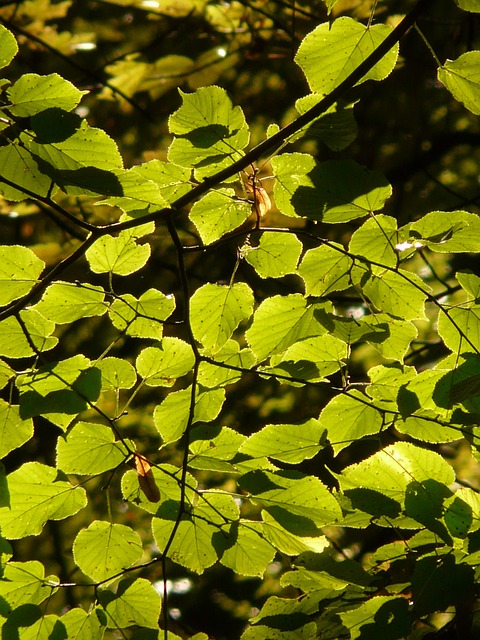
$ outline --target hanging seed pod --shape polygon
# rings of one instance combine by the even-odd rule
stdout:
[[[151,502],[159,502],[161,495],[152,472],[151,466],[147,459],[139,454],[135,453],[134,458],[135,467],[137,472],[140,488],[146,497]]]

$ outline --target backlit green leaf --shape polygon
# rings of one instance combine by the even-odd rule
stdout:
[[[284,296],[273,296],[263,301],[255,312],[252,326],[247,330],[246,335],[250,347],[260,362],[270,355],[284,352],[289,346],[302,339],[324,333],[319,322],[315,318],[316,305],[308,306],[304,297],[299,294],[292,294]]]
[[[349,251],[354,254],[360,255],[370,260],[387,266],[394,267],[397,265],[398,257],[398,253],[395,249],[399,242],[399,234],[397,228],[397,222],[394,217],[378,214],[368,219],[358,230],[354,232],[350,240]]]
[[[320,527],[333,523],[341,517],[341,510],[338,503],[327,488],[321,482],[317,477],[304,475],[296,471],[281,471],[274,473],[266,471],[253,471],[242,477],[239,481],[241,487],[251,495],[251,500],[269,512],[271,516],[285,528],[296,535],[305,536],[314,536],[319,535]]]
[[[27,562],[10,562],[5,565],[0,583],[0,597],[8,604],[11,609],[15,609],[23,605],[33,605],[41,603],[51,596],[52,591],[51,587],[45,584],[45,568],[39,561],[29,561]]]
[[[163,323],[173,312],[175,308],[175,301],[173,295],[166,295],[155,289],[149,289],[137,299],[132,294],[126,294],[116,299],[108,312],[114,326],[119,330],[133,337],[149,338],[161,340],[163,332]]]
[[[135,369],[127,360],[113,357],[106,357],[96,362],[96,368],[100,370],[102,381],[102,391],[108,390],[129,389],[133,387],[137,381],[137,377]]]
[[[381,172],[369,170],[350,160],[333,160],[317,164],[311,155],[296,153],[278,155],[271,160],[276,179],[274,190],[275,201],[281,212],[289,216],[299,216],[328,223],[342,223],[364,216],[381,208],[392,193],[391,187]],[[345,175],[349,176],[348,180],[343,179]]]
[[[55,328],[54,323],[46,319],[34,309],[28,309],[20,312],[21,323],[14,317],[10,317],[0,322],[0,355],[9,358],[21,358],[36,355],[37,351],[42,352],[50,350],[54,348],[58,342],[58,338],[51,336]]]
[[[29,140],[23,140],[24,134],[20,136],[21,145],[9,145],[0,147],[0,193],[9,200],[18,201],[24,200],[29,195],[34,194],[40,196],[47,197],[51,188],[52,182],[51,178],[40,170],[37,162],[32,156],[24,144],[29,142]],[[2,177],[15,185],[15,187],[4,182]]]
[[[208,424],[209,425],[201,425],[192,429],[189,448],[190,452],[189,461],[189,466],[196,469],[208,469],[213,471],[228,472],[236,471],[234,465],[230,462],[238,453],[247,437],[238,433],[231,428]]]
[[[254,457],[270,457],[287,463],[294,464],[313,457],[323,448],[322,440],[326,430],[316,419],[311,419],[301,424],[274,424],[268,425],[250,436],[241,446],[239,452]]]
[[[61,617],[60,621],[67,630],[68,638],[72,638],[72,640],[102,640],[104,632],[104,627],[100,621],[97,609],[90,610],[88,613],[80,608],[73,608]]]
[[[238,525],[232,526],[230,545],[224,552],[220,560],[223,565],[231,569],[236,573],[246,576],[255,576],[262,577],[267,567],[273,559],[275,555],[275,548],[264,538],[262,525],[258,522],[241,519]]]
[[[107,627],[116,628],[121,629],[132,626],[139,626],[152,629],[157,629],[160,615],[160,596],[149,581],[142,578],[138,578],[134,580],[124,580],[120,582],[114,598],[105,605],[105,610],[108,617]],[[110,592],[105,592],[106,597]]]
[[[0,306],[4,306],[28,293],[36,283],[46,264],[40,259],[29,248],[16,245],[11,246],[0,246]]]
[[[384,425],[382,414],[373,407],[368,398],[356,390],[351,390],[348,395],[338,395],[333,398],[320,414],[319,421],[321,427],[327,430],[329,440],[336,456],[343,449],[362,437],[379,433]]]
[[[18,405],[11,405],[0,398],[0,458],[3,458],[7,453],[19,447],[30,439],[33,435],[33,420],[21,418]]]
[[[447,60],[443,66],[439,67],[438,72],[438,79],[459,102],[476,115],[480,115],[480,73],[479,69],[480,61],[480,51],[468,51],[454,60]]]
[[[341,101],[332,106],[321,116],[306,127],[303,135],[318,137],[321,141],[334,151],[339,151],[349,146],[357,136],[357,127],[353,111],[353,104],[346,104]],[[295,107],[299,114],[302,114],[319,102],[324,96],[321,94],[312,93],[296,101]]]
[[[188,423],[191,406],[191,386],[190,388],[171,393],[155,408],[154,415],[154,422],[163,440],[164,444],[177,441],[183,434]],[[197,392],[196,395],[193,422],[209,422],[215,419],[219,413],[225,399],[225,392],[222,388]]]
[[[334,291],[341,291],[351,286],[351,278],[350,271],[354,263],[352,259],[347,255],[342,247],[336,243],[331,243],[306,251],[297,271],[304,281],[306,286],[306,295],[322,296]],[[341,250],[335,250],[336,247]]]
[[[417,221],[409,225],[409,231],[411,239],[435,251],[443,253],[470,252],[476,252],[480,250],[480,219],[477,215],[464,211],[459,210],[455,211],[433,211],[423,216]]]
[[[371,276],[363,286],[363,291],[378,309],[399,318],[407,320],[425,318],[425,305],[430,289],[415,273],[410,273],[403,270],[394,271],[373,267]]]
[[[208,388],[226,386],[239,380],[242,376],[242,372],[222,366],[218,366],[213,363],[202,361],[199,368],[198,382],[202,385]],[[219,351],[215,353],[214,360],[219,363],[233,367],[239,367],[248,370],[255,364],[256,360],[251,350],[247,349],[240,349],[239,343],[234,340],[228,340],[225,344]]]
[[[141,558],[143,551],[140,536],[133,530],[125,525],[117,524],[96,520],[90,524],[88,528],[82,529],[76,537],[73,546],[74,559],[81,571],[95,581],[101,581],[112,577],[126,568],[131,566]]]
[[[263,278],[279,278],[290,273],[294,273],[302,250],[302,244],[294,235],[270,232],[263,232],[258,246],[248,249],[246,255],[246,260],[256,271]]]
[[[28,117],[50,108],[54,108],[69,111],[76,107],[82,96],[88,92],[78,90],[74,85],[55,73],[44,76],[31,73],[23,75],[8,89],[7,94],[11,103],[8,107],[12,115],[19,117]]]
[[[297,52],[295,60],[304,71],[312,91],[325,94],[329,93],[337,86],[369,56],[391,32],[391,27],[379,24],[367,27],[353,19],[348,17],[339,17],[332,22],[326,22],[320,25],[304,38]],[[362,78],[361,82],[368,80],[382,80],[388,76],[394,68],[398,55],[398,43]]]
[[[368,488],[400,503],[404,502],[406,488],[412,482],[421,482],[434,478],[438,482],[449,486],[454,480],[454,472],[450,465],[437,453],[420,448],[409,443],[400,442],[389,446],[360,463],[348,466],[338,478],[342,490],[346,492],[359,488]]]
[[[138,356],[136,362],[136,367],[139,375],[145,380],[145,384],[153,387],[160,386],[164,386],[168,387],[173,385],[177,378],[187,374],[193,367],[195,359],[192,349],[187,343],[177,338],[167,338],[162,339],[158,346],[145,348]]]
[[[344,365],[343,360],[347,358],[348,348],[346,343],[330,335],[326,335],[300,340],[288,348],[279,361],[275,358],[275,366],[274,370],[296,378],[313,381],[319,381],[341,369]]]
[[[359,638],[366,640],[374,640],[381,635],[382,639],[389,640],[399,640],[405,637],[410,628],[411,622],[408,602],[404,597],[386,596],[377,596],[366,601],[356,608],[340,613],[343,624],[349,630],[352,640]]]
[[[329,542],[325,536],[312,537],[297,535],[292,533],[280,525],[267,511],[263,511],[263,532],[267,540],[278,550],[288,555],[297,555],[303,552],[310,551],[310,552],[319,553],[329,546]]]
[[[238,508],[231,496],[211,491],[207,493],[206,500],[201,500],[189,513],[183,515],[172,544],[168,552],[168,557],[177,563],[199,574],[216,562],[223,549],[228,542],[230,529],[230,521],[238,519]],[[166,506],[161,518],[155,516],[152,521],[152,531],[161,553],[169,539],[176,518],[178,506],[169,502]]]
[[[220,189],[209,193],[200,200],[194,204],[189,214],[189,217],[196,227],[204,244],[209,244],[221,238],[224,234],[237,228],[248,218],[251,213],[251,203],[239,199],[235,197],[235,193],[233,189]]]
[[[73,486],[56,469],[37,462],[27,462],[7,476],[7,482],[9,494],[9,506],[0,506],[0,524],[3,535],[10,539],[18,539],[30,535],[36,535],[40,534],[47,520],[60,520],[76,513],[87,504],[85,489]]]
[[[66,436],[58,438],[57,447],[57,467],[66,473],[73,474],[94,475],[116,467],[126,460],[129,454],[124,443],[120,441],[115,441],[115,436],[111,428],[101,424],[82,422],[77,422]]]
[[[124,276],[129,275],[142,268],[146,263],[150,256],[150,245],[146,244],[141,245],[137,244],[131,231],[127,230],[122,232],[116,237],[108,235],[103,236],[96,240],[94,244],[87,250],[86,257],[89,263],[91,270],[97,273],[111,273]]]
[[[18,46],[16,41],[13,35],[7,28],[0,24],[0,68],[6,67],[11,61],[15,56],[18,50]]]
[[[198,167],[197,174],[203,176],[212,174],[241,156],[241,151],[249,142],[249,131],[241,107],[233,106],[225,90],[216,86],[200,87],[195,93],[188,94],[181,91],[182,105],[169,119],[169,130],[175,137],[168,151],[169,160],[180,165]]]
[[[230,338],[235,330],[242,321],[248,319],[252,313],[254,300],[252,291],[249,286],[244,283],[236,283],[231,286],[212,284],[203,285],[195,292],[190,301],[191,324],[194,337],[208,350],[213,353],[219,350]]]
[[[56,282],[48,287],[39,303],[34,307],[38,312],[46,318],[58,324],[65,324],[83,318],[103,315],[108,308],[104,302],[105,293],[102,287],[91,285],[83,287],[73,283],[65,282]]]
[[[89,408],[98,397],[101,389],[101,374],[99,370],[92,366],[89,360],[82,355],[78,355],[66,360],[41,367],[18,377],[17,384],[20,395],[20,415],[26,418],[38,415],[59,414],[75,415]]]

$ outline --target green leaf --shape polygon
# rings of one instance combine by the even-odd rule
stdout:
[[[447,60],[438,70],[437,75],[438,79],[456,99],[460,102],[469,110],[476,115],[480,115],[480,51],[468,51],[454,60]]]
[[[311,621],[311,615],[318,610],[318,603],[316,607],[312,598],[280,598],[276,596],[270,596],[261,610],[251,621],[251,626],[242,636],[241,640],[311,640],[317,636],[317,624]]]
[[[18,539],[30,535],[36,535],[40,534],[47,520],[61,520],[76,513],[87,504],[84,488],[72,486],[56,469],[37,462],[27,462],[7,476],[9,499],[8,506],[0,507],[0,525],[3,535],[9,539]]]
[[[275,555],[275,549],[264,537],[262,524],[258,522],[241,519],[238,524],[234,524],[231,531],[229,545],[220,559],[221,564],[233,570],[235,573],[246,576],[255,576],[262,577],[268,565],[272,562]]]
[[[169,160],[180,165],[197,167],[197,175],[202,177],[212,175],[241,157],[242,151],[249,142],[249,130],[240,106],[233,107],[224,89],[216,86],[200,87],[196,92],[190,94],[180,91],[182,106],[169,117],[169,130],[175,137],[168,151]]]
[[[10,380],[15,377],[16,374],[15,370],[11,368],[8,364],[0,360],[0,389],[3,389]]]
[[[439,315],[438,324],[438,333],[447,347],[456,353],[472,352],[477,353],[480,351],[480,306],[467,302],[465,305],[451,308],[445,307]]]
[[[243,372],[212,364],[214,363],[202,361],[199,368],[198,378],[198,382],[205,387],[210,388],[226,386],[240,380]],[[228,340],[222,348],[215,354],[214,358],[215,362],[222,363],[234,367],[240,367],[247,370],[254,366],[256,360],[251,350],[247,349],[240,349],[239,343],[234,340]]]
[[[349,251],[354,254],[360,255],[374,262],[380,263],[386,266],[396,267],[398,260],[398,253],[395,248],[400,243],[396,219],[382,214],[378,214],[370,218],[356,231],[352,235],[349,246]]]
[[[425,318],[425,305],[430,289],[417,274],[408,272],[400,269],[396,271],[373,267],[371,275],[362,287],[365,294],[375,306],[379,310],[401,319],[408,320]]]
[[[384,358],[403,362],[403,359],[408,350],[411,343],[417,336],[417,329],[412,322],[393,319],[392,317],[385,314],[375,314],[360,319],[359,323],[363,331],[369,331],[364,335],[367,340]]]
[[[347,358],[348,348],[346,343],[328,334],[323,336],[308,338],[299,341],[289,347],[277,363],[277,358],[273,359],[275,364],[274,370],[299,379],[314,381],[322,381],[327,376],[339,371],[344,365],[343,359]]]
[[[312,537],[297,535],[292,533],[280,525],[267,511],[263,511],[263,532],[266,539],[277,549],[281,552],[293,556],[307,551],[319,553],[331,544],[325,536]]]
[[[264,232],[257,247],[247,248],[245,259],[256,271],[263,278],[279,278],[291,273],[294,273],[302,250],[302,244],[294,235],[271,232]]]
[[[157,629],[160,615],[161,603],[159,595],[150,582],[142,578],[138,578],[134,580],[122,580],[118,586],[114,599],[110,600],[105,606],[105,610],[108,617],[107,627],[121,629],[135,625],[151,629]],[[104,592],[104,597],[108,596],[109,592]]]
[[[125,294],[115,300],[109,311],[109,315],[114,326],[121,331],[125,331],[128,336],[161,340],[163,332],[163,323],[173,312],[175,308],[175,301],[173,295],[166,295],[155,289],[149,289],[137,299],[132,294]]]
[[[284,352],[290,346],[299,340],[320,334],[325,333],[320,324],[315,317],[315,310],[322,307],[314,305],[308,306],[304,297],[299,294],[279,295],[268,298],[261,303],[255,313],[252,325],[246,332],[247,341],[256,357],[261,362],[268,356]]]
[[[322,411],[319,418],[319,425],[328,432],[328,438],[336,455],[346,447],[365,436],[376,434],[381,431],[384,423],[382,414],[372,406],[369,399],[359,391],[353,390],[347,395],[336,395]]]
[[[136,166],[128,170],[118,169],[112,170],[112,175],[116,178],[117,184],[113,181],[113,188],[107,194],[112,193],[114,194],[99,203],[113,206],[117,206],[126,212],[135,212],[140,209],[143,215],[167,206],[167,202],[161,193],[161,191],[155,180],[149,180],[144,177],[144,172],[140,172]],[[100,184],[100,193],[107,191]]]
[[[480,11],[480,7],[477,2],[477,0],[455,0],[456,3],[459,8],[465,11],[467,11],[479,13]]]
[[[379,24],[367,27],[352,18],[346,17],[340,17],[331,22],[321,24],[304,38],[295,56],[295,60],[305,73],[310,87],[312,91],[324,94],[328,94],[354,71],[383,41],[392,31],[391,27]],[[398,55],[398,43],[359,81],[374,80],[383,80],[389,75],[395,66]]]
[[[141,269],[149,259],[151,251],[149,244],[138,245],[135,240],[134,234],[131,230],[121,231],[117,237],[105,235],[97,239],[94,243],[86,252],[86,256],[91,270],[96,273],[110,273],[124,276],[129,275]]]
[[[337,521],[341,518],[341,510],[338,503],[327,488],[315,476],[307,476],[296,471],[280,471],[273,473],[266,471],[253,471],[240,478],[239,484],[249,494],[252,502],[259,505],[265,510],[281,525],[293,534],[303,536],[317,536],[321,533],[320,528]]]
[[[408,601],[404,597],[388,596],[377,596],[366,601],[356,608],[339,613],[341,619],[345,627],[349,630],[351,639],[375,640],[380,637],[384,640],[400,640],[406,636],[411,626],[411,620]]]
[[[271,457],[286,463],[295,464],[314,457],[324,446],[322,443],[325,432],[325,428],[314,418],[300,424],[274,424],[268,425],[252,435],[240,446],[239,452],[256,458]]]
[[[177,338],[171,338],[167,337],[162,340],[157,347],[148,347],[142,350],[137,358],[136,363],[137,372],[144,380],[146,385],[153,387],[161,386],[170,387],[175,383],[176,379],[189,373],[194,366],[195,358],[192,348],[189,344]]]
[[[10,102],[8,109],[12,115],[20,118],[31,116],[50,108],[54,108],[69,111],[76,107],[82,96],[89,92],[78,90],[74,85],[55,73],[44,76],[31,73],[22,75],[7,91]]]
[[[214,353],[223,347],[241,322],[248,319],[252,313],[254,301],[253,292],[247,284],[239,282],[229,286],[214,284],[206,284],[195,291],[190,301],[191,326],[194,337],[210,352]]]
[[[16,41],[13,35],[7,28],[0,24],[0,68],[6,67],[13,59],[18,51],[18,46]]]
[[[9,358],[23,358],[35,355],[39,352],[44,352],[52,349],[58,344],[58,339],[51,335],[55,329],[54,323],[46,319],[34,309],[28,309],[20,312],[21,324],[16,317],[10,317],[0,322],[0,355]]]
[[[102,391],[108,390],[131,389],[135,384],[137,380],[137,375],[134,367],[126,360],[114,357],[106,357],[96,362],[96,368],[101,371],[102,385],[101,387]]]
[[[435,211],[428,213],[415,222],[410,224],[408,229],[412,239],[436,252],[445,253],[451,253],[476,252],[480,251],[480,220],[478,215],[458,210],[456,211]]]
[[[10,609],[15,609],[23,605],[33,605],[40,604],[52,595],[52,587],[45,583],[45,568],[39,561],[29,561],[27,562],[10,562],[5,565],[0,581],[0,598],[7,603]],[[4,616],[7,612],[2,607],[2,613]]]
[[[305,135],[317,137],[333,151],[340,151],[346,148],[354,141],[357,136],[357,127],[353,111],[353,104],[340,101],[333,105],[323,114],[309,125],[307,125],[302,133]],[[325,95],[313,93],[296,100],[295,107],[300,116],[323,99]]]
[[[105,293],[102,287],[92,285],[82,286],[78,284],[65,282],[55,282],[47,288],[40,301],[34,308],[42,315],[46,318],[58,324],[64,324],[88,317],[103,315],[107,311],[107,306],[104,301]]]
[[[115,436],[110,427],[97,423],[79,422],[63,437],[59,437],[57,444],[57,467],[66,473],[72,474],[95,475],[115,468],[127,459],[129,453],[124,443],[120,441],[115,441]]]
[[[371,171],[351,160],[333,160],[317,164],[312,156],[299,153],[289,153],[272,158],[272,165],[276,179],[274,190],[275,201],[280,211],[286,215],[295,217],[299,216],[327,223],[342,223],[361,217],[381,208],[392,193],[391,186],[380,171]],[[343,179],[348,174],[348,180]]]
[[[234,465],[228,462],[232,460],[237,454],[246,440],[246,436],[242,435],[230,428],[210,424],[195,427],[191,432],[189,447],[190,454],[188,463],[190,468],[201,469],[223,472],[230,472],[235,471]]]
[[[164,444],[177,441],[183,434],[188,424],[191,407],[191,387],[183,390],[171,393],[154,409],[154,423],[160,434]],[[215,419],[218,415],[225,399],[225,390],[219,389],[201,391],[197,389],[196,394],[193,422],[209,422]]]
[[[0,306],[4,306],[28,293],[36,283],[45,266],[44,261],[37,257],[33,251],[28,248],[17,245],[10,246],[0,246]]]
[[[97,608],[87,612],[80,608],[73,608],[61,617],[60,621],[66,629],[68,638],[74,640],[102,640],[104,632],[104,627],[100,621]]]
[[[25,139],[25,133],[20,136],[20,145],[9,144],[0,148],[0,192],[6,199],[14,201],[21,201],[25,199],[27,194],[35,194],[42,197],[47,197],[51,189],[52,183],[51,178],[40,170],[38,163],[32,156],[28,149],[24,145],[29,144],[29,139]],[[15,188],[3,182],[2,177],[14,184],[18,188]]]
[[[33,420],[29,419],[22,419],[18,405],[11,405],[0,398],[0,458],[3,458],[6,454],[27,442],[33,436],[34,430]]]
[[[196,227],[204,244],[208,245],[217,240],[227,233],[237,228],[250,216],[252,207],[251,203],[236,198],[234,189],[220,189],[215,191],[210,192],[200,200],[194,204],[189,214],[189,217]]]
[[[237,506],[231,496],[211,490],[188,514],[183,514],[172,543],[168,551],[168,557],[175,562],[199,574],[216,562],[230,536],[230,522],[237,519],[239,511]],[[177,517],[178,505],[174,503],[166,503],[160,517],[154,517],[152,521],[152,531],[158,547],[162,553],[169,539]]]
[[[348,256],[342,246],[334,242],[306,251],[301,263],[298,268],[298,273],[305,282],[307,296],[322,296],[334,291],[341,291],[350,287],[352,283],[350,272],[354,264],[353,260]]]
[[[113,178],[113,183],[117,183],[114,176],[106,173],[110,170],[123,168],[123,162],[116,143],[104,131],[89,126],[86,121],[81,121],[80,125],[73,135],[61,141],[42,144],[31,141],[29,147],[31,153],[37,158],[54,169],[55,174],[63,188],[72,194],[85,192],[85,188],[76,189],[75,184],[81,184],[87,178],[86,187],[89,182],[88,178],[94,179],[103,175],[107,186]],[[92,167],[101,171],[91,171]],[[81,170],[89,168],[89,171]],[[72,184],[73,188],[67,188]]]
[[[154,182],[157,186],[163,198],[167,203],[171,203],[187,193],[192,189],[191,178],[191,168],[177,165],[172,162],[165,162],[155,159],[135,167],[135,171],[145,179]]]
[[[432,478],[448,487],[454,480],[454,473],[452,467],[438,454],[418,447],[409,443],[400,442],[389,446],[359,463],[348,466],[338,477],[341,489],[349,495],[351,489],[366,488],[404,505],[405,493],[408,485],[413,482],[421,483]]]
[[[19,376],[16,383],[20,394],[20,415],[25,418],[49,414],[62,414],[75,415],[89,408],[94,401],[98,399],[101,389],[101,373],[96,367],[92,367],[90,361],[84,356],[80,354],[61,362],[49,364]]]
[[[76,537],[73,546],[74,561],[82,572],[96,582],[107,580],[137,562],[143,554],[142,543],[139,535],[128,526],[96,520],[90,524],[88,528],[80,531]]]

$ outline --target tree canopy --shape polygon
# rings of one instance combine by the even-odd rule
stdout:
[[[480,217],[480,3],[476,0],[234,0],[228,3],[211,0],[0,1],[0,520],[0,625],[2,638],[53,640],[379,640],[478,637],[480,557]]]

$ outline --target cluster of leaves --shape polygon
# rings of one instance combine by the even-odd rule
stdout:
[[[430,269],[423,277],[417,262],[451,254],[480,252],[479,215],[462,210],[430,212],[404,225],[383,210],[393,190],[384,175],[339,154],[356,138],[356,126],[348,91],[368,80],[382,82],[396,69],[400,40],[432,2],[420,0],[397,25],[363,23],[345,15],[319,25],[302,40],[295,57],[311,92],[294,104],[298,117],[283,128],[271,123],[263,142],[249,150],[250,128],[243,112],[218,85],[181,93],[181,105],[167,120],[172,140],[165,160],[152,159],[126,169],[114,139],[82,118],[77,109],[84,93],[58,74],[25,73],[13,81],[1,80],[0,192],[9,203],[32,203],[70,236],[68,256],[50,266],[32,248],[17,243],[0,246],[0,383],[0,452],[8,464],[16,450],[26,452],[42,427],[55,435],[54,460],[29,454],[1,475],[0,518],[2,566],[0,623],[4,637],[90,639],[117,637],[178,639],[166,605],[170,574],[176,566],[196,575],[221,565],[241,577],[262,577],[276,558],[281,560],[280,594],[270,596],[242,634],[242,640],[288,638],[420,638],[429,633],[428,616],[455,606],[458,617],[471,615],[480,564],[480,495],[474,487],[459,485],[441,446],[467,441],[471,460],[479,459],[480,277],[464,269],[443,279]],[[240,423],[231,400],[252,376],[258,384],[274,383],[277,389],[324,394],[323,407],[308,419],[254,426]],[[11,543],[44,533],[49,523],[71,522],[73,575],[48,576],[41,561],[14,559]],[[480,114],[479,51],[469,51],[438,67],[438,81],[473,114]],[[343,550],[338,536],[362,530],[389,532],[392,537],[359,562]],[[226,281],[198,282],[199,264],[233,250],[235,256]],[[271,160],[276,214],[267,226],[269,199],[252,164],[283,147]],[[304,137],[315,137],[330,149],[333,158],[322,162],[306,151],[284,151]],[[15,37],[4,25],[0,29],[0,64],[7,68],[19,51]],[[422,370],[408,364],[419,353],[441,343],[446,356]],[[80,590],[85,594],[67,613],[47,609],[59,593]],[[175,255],[174,277],[152,278],[159,250]],[[361,381],[352,382],[350,372],[363,348],[376,355]],[[353,231],[344,243],[327,238],[329,227],[345,223]],[[138,403],[149,416],[147,428],[130,422],[129,413]],[[336,464],[353,444],[364,451],[359,459],[337,469]],[[88,351],[67,346],[78,332],[89,335]],[[99,494],[109,497],[108,516],[94,511]],[[460,9],[479,12],[476,0],[457,0]],[[265,282],[283,283],[273,295]],[[331,472],[318,462],[329,455]],[[129,503],[124,519],[117,504]],[[108,339],[95,341],[99,329]],[[162,581],[152,578],[161,566]],[[202,631],[189,637],[207,639]]]

